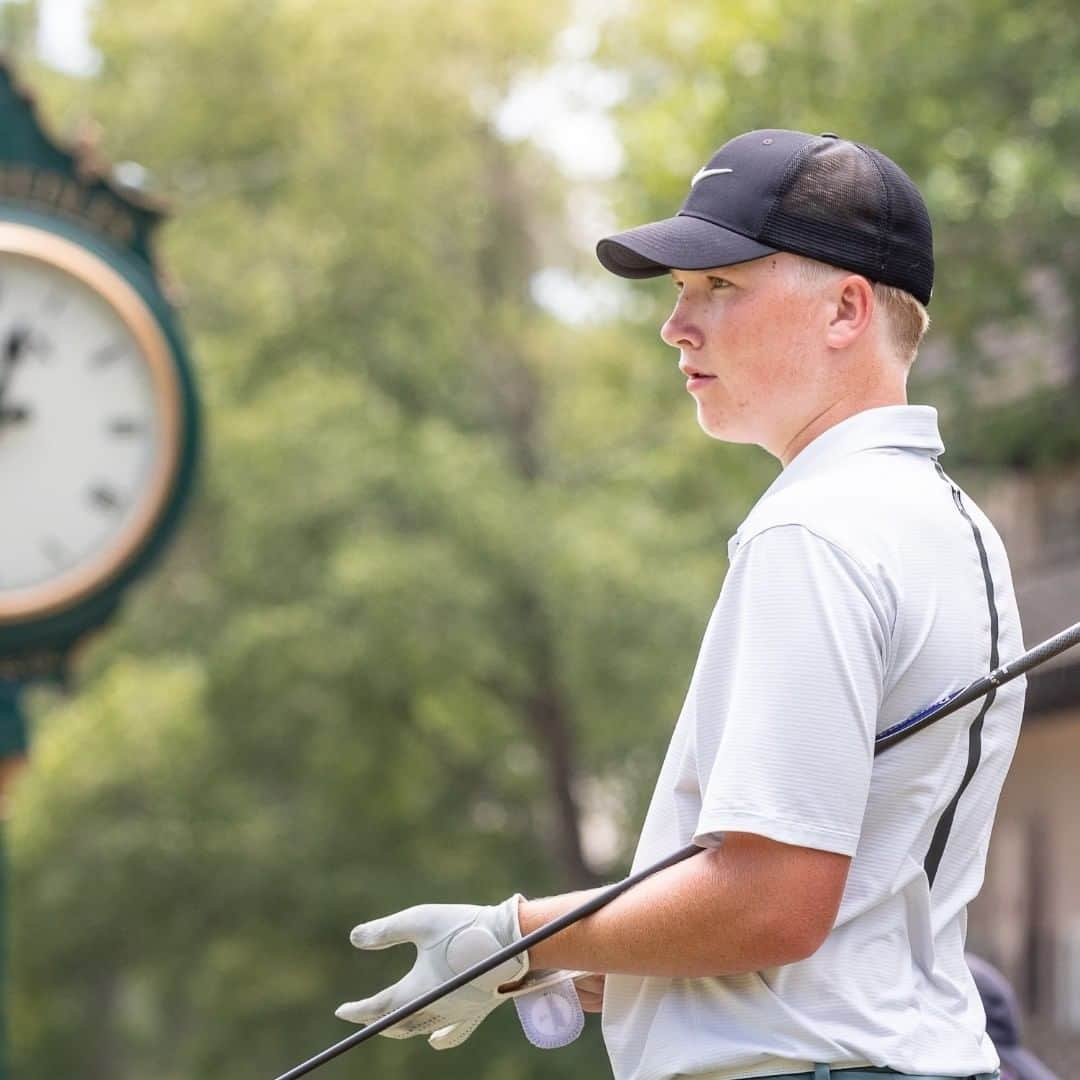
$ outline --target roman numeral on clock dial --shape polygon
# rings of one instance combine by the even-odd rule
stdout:
[[[124,501],[122,496],[113,489],[103,484],[99,484],[90,489],[89,493],[92,504],[98,509],[110,512],[116,512],[124,508]]]
[[[69,553],[56,537],[46,536],[41,539],[40,544],[41,550],[52,564],[59,568],[67,564],[70,558]]]
[[[133,437],[144,433],[146,429],[145,423],[139,419],[127,418],[117,418],[109,421],[108,428],[109,434],[116,437]]]
[[[89,356],[89,363],[91,367],[106,367],[120,359],[124,355],[130,351],[130,344],[123,340],[111,342],[98,348]]]

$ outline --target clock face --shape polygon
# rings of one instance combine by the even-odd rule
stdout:
[[[161,516],[177,466],[180,395],[168,345],[143,301],[123,278],[90,252],[43,230],[0,223],[0,621],[63,608],[106,582],[125,566]]]

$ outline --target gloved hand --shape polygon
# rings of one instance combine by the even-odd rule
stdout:
[[[496,906],[427,904],[411,907],[393,915],[356,926],[350,934],[351,943],[360,950],[382,949],[409,941],[417,946],[417,959],[411,970],[398,982],[369,999],[342,1004],[336,1011],[337,1017],[359,1024],[370,1024],[522,937],[518,916],[519,893]],[[461,1044],[495,1008],[513,994],[497,992],[499,986],[522,979],[530,970],[527,952],[509,960],[382,1033],[395,1039],[427,1034],[434,1049],[445,1049]]]

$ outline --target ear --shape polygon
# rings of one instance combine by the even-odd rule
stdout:
[[[828,325],[826,329],[826,343],[829,348],[842,349],[850,347],[866,332],[871,323],[875,306],[873,287],[867,279],[860,275],[850,275],[837,279],[830,291],[830,301],[831,305]]]

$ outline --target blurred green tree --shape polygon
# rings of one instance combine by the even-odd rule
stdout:
[[[23,1075],[118,1080],[271,1075],[346,1033],[330,1010],[403,972],[408,956],[354,957],[345,936],[354,922],[422,900],[496,901],[515,889],[550,892],[622,874],[722,574],[726,539],[777,467],[759,450],[712,444],[698,431],[657,328],[671,299],[662,282],[626,287],[630,306],[617,324],[565,326],[536,306],[530,278],[561,253],[580,271],[565,213],[566,183],[538,150],[499,138],[491,115],[518,75],[546,65],[568,7],[497,0],[352,4],[339,0],[225,0],[173,6],[102,0],[94,16],[102,69],[89,81],[38,73],[49,115],[100,119],[109,157],[138,157],[176,203],[177,219],[163,231],[163,263],[180,281],[207,405],[210,444],[200,500],[179,544],[111,631],[86,651],[77,700],[38,697],[34,761],[18,788],[13,822],[15,1035]],[[996,362],[981,332],[1046,328],[1046,290],[1068,297],[1063,324],[1076,371],[1076,93],[1076,28],[1065,6],[848,0],[821,8],[776,0],[746,5],[634,5],[608,23],[599,58],[628,76],[630,91],[617,116],[627,158],[615,208],[622,224],[671,214],[706,154],[733,133],[762,125],[835,131],[876,144],[903,164],[928,193],[940,259],[932,335],[956,356],[944,373],[916,368],[917,384],[959,424],[976,385]],[[595,1020],[581,1043],[552,1056],[530,1051],[503,1009],[458,1051],[434,1058],[424,1043],[380,1040],[323,1069],[323,1075],[527,1077],[606,1072]],[[587,841],[607,821],[622,831],[606,853]]]
[[[186,315],[208,407],[209,449],[200,500],[182,539],[155,580],[133,597],[120,623],[86,655],[78,701],[40,700],[34,758],[15,812],[15,1039],[25,1073],[95,1079],[269,1076],[349,1032],[331,1014],[337,1002],[374,990],[405,968],[406,955],[357,959],[345,938],[354,922],[426,899],[496,901],[516,889],[542,893],[621,875],[705,617],[722,577],[724,542],[746,497],[719,498],[681,455],[695,433],[686,402],[670,434],[678,380],[669,366],[665,393],[618,332],[566,328],[536,306],[529,285],[545,251],[569,247],[560,176],[537,151],[499,138],[491,115],[517,71],[543,63],[566,10],[483,0],[449,6],[418,0],[393,4],[217,2],[177,7],[108,0],[94,14],[102,70],[89,82],[40,75],[51,114],[99,119],[108,157],[136,156],[176,200],[177,220],[163,232],[163,261],[186,291]],[[433,1061],[427,1045],[379,1040],[358,1052],[378,1076],[536,1077],[604,1068],[597,1030],[562,1055],[530,1054],[506,1009],[459,1051]],[[619,847],[589,858],[583,816],[599,798],[623,830]],[[344,1061],[326,1068],[328,1078],[358,1067]]]

